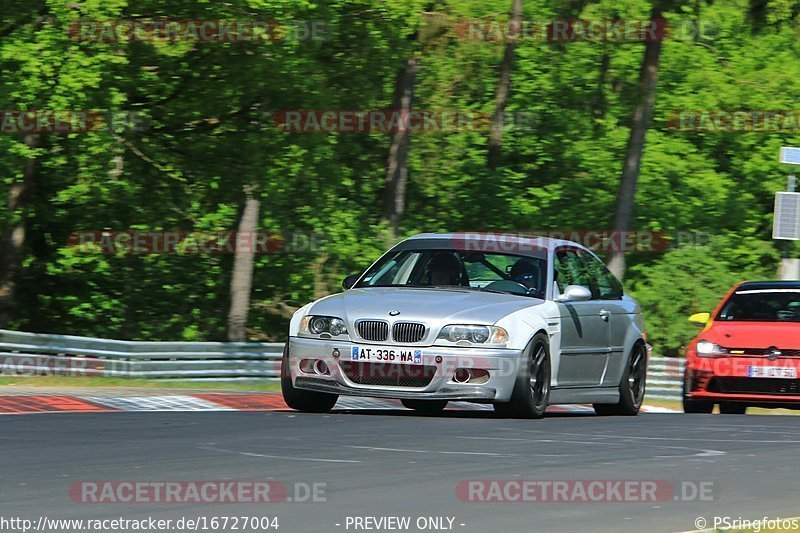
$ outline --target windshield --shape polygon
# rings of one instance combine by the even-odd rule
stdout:
[[[459,252],[449,249],[426,249],[424,250],[405,250],[386,253],[375,265],[368,270],[356,287],[456,287],[465,289],[482,290],[544,298],[547,272],[545,259],[511,254],[491,253]]]
[[[738,292],[732,295],[722,308],[717,318],[720,321],[749,321],[772,322],[800,322],[800,289],[764,289]]]

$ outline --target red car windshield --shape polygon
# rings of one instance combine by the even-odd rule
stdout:
[[[748,321],[771,322],[800,322],[800,289],[759,289],[738,291],[729,298],[722,308],[716,319],[720,321]]]

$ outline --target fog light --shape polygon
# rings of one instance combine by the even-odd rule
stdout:
[[[460,383],[467,383],[471,379],[472,375],[471,371],[466,368],[460,368],[456,370],[453,378],[455,382]]]
[[[324,375],[328,375],[329,373],[328,367],[327,367],[326,363],[322,360],[317,360],[315,364],[314,365],[314,369],[317,374]]]

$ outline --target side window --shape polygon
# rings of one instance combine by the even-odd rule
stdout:
[[[568,285],[581,285],[591,289],[590,276],[586,268],[584,263],[574,249],[563,248],[556,251],[554,268],[557,275],[556,280],[558,285],[559,291],[563,292]]]
[[[610,272],[601,261],[591,254],[582,251],[580,254],[592,279],[592,290],[594,298],[599,299],[620,299],[623,294],[622,287],[620,283]]]

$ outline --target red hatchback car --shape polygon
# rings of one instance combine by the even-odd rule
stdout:
[[[701,313],[691,316],[690,321],[706,324],[704,330],[689,344],[684,378],[683,403],[685,413],[711,413],[715,404],[719,404],[721,414],[743,414],[748,406],[800,408],[800,282],[788,281],[770,282],[744,282],[734,287],[724,298],[713,314]]]

